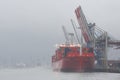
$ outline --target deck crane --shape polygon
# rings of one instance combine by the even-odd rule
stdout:
[[[76,30],[76,26],[71,18],[71,21],[75,34],[77,41],[79,44],[81,43],[82,46],[82,39],[81,42],[80,41]]]
[[[117,46],[117,49],[120,49],[120,41],[116,40],[112,40],[110,36],[109,36],[107,32],[102,29],[98,27],[97,27],[95,23],[88,23],[85,17],[81,8],[81,6],[79,6],[76,10],[75,8],[75,13],[80,27],[82,34],[86,43],[87,43],[87,47],[93,47],[94,49],[94,53],[96,56],[97,63],[96,66],[100,68],[106,68],[108,67],[107,60],[107,49],[110,45],[115,46]]]
[[[74,33],[69,33],[67,32],[65,27],[63,25],[62,28],[65,36],[66,42],[66,44],[73,44],[75,39]]]
[[[81,6],[79,6],[76,10],[75,8],[75,13],[80,27],[82,34],[86,43],[87,43],[87,47],[92,47],[94,50],[95,56],[96,54],[97,65],[103,68],[107,67],[106,66],[106,60],[107,62],[106,58],[107,60],[106,53],[106,49],[107,45],[106,47],[106,42],[103,43],[103,45],[99,44],[101,43],[96,43],[99,42],[99,38],[103,38],[103,40],[106,40],[106,37],[104,36],[106,36],[104,31],[100,31],[102,30],[96,29],[97,30],[99,30],[98,32],[95,32],[95,28],[95,23],[91,24],[93,23],[88,23],[85,17],[81,8]]]
[[[64,26],[62,26],[62,27],[64,34],[66,41],[66,43],[69,43],[69,39],[68,34]]]
[[[77,18],[78,22],[80,26],[81,31],[83,35],[84,39],[87,44],[87,47],[93,47],[93,43],[94,39],[93,41],[94,37],[93,39],[93,34],[91,34],[91,32],[89,30],[88,24],[86,19],[80,6],[75,10],[75,11]],[[91,28],[93,28],[92,26]]]

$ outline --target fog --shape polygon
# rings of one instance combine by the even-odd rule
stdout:
[[[86,73],[88,72],[84,73],[78,73],[70,72],[72,73],[58,72],[52,71],[52,69],[48,69],[41,67],[37,67],[35,68],[31,68],[15,69],[1,69],[0,72],[0,79],[3,80],[119,80],[120,78],[120,74],[118,73],[108,73],[100,72],[96,73],[98,72],[88,73],[90,72]]]
[[[71,17],[76,23],[78,25],[75,15],[74,11],[77,6],[81,5],[81,6],[85,15],[88,20],[89,21],[94,22],[98,25],[97,26],[107,31],[111,34],[117,39],[120,39],[120,34],[119,30],[120,22],[120,10],[119,12],[120,5],[120,1],[118,0],[69,0],[71,1],[63,0],[0,0],[0,65],[8,65],[20,63],[25,63],[32,64],[30,63],[41,64],[46,64],[50,63],[51,56],[54,54],[55,47],[53,46],[56,44],[64,42],[64,35],[61,28],[62,25],[65,25],[68,31],[73,31],[72,26],[70,21]]]

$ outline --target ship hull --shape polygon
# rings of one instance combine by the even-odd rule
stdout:
[[[85,56],[81,56],[77,57],[66,57],[61,59],[54,62],[52,62],[52,66],[54,71],[58,71],[69,72],[83,72],[92,71],[92,70],[94,67],[94,58],[93,57]]]

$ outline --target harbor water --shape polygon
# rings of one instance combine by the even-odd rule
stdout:
[[[50,68],[38,67],[34,67],[36,68],[25,68],[9,69],[0,69],[0,80],[120,80],[120,73],[111,73],[99,72],[95,72],[87,73],[89,72],[81,73],[77,73],[73,72],[75,73],[69,72],[70,73],[60,72],[55,72]]]

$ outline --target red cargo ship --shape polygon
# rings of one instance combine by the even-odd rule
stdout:
[[[80,72],[91,71],[94,67],[94,60],[95,62],[93,50],[92,48],[85,48],[79,49],[81,48],[79,44],[61,44],[63,45],[58,45],[56,50],[55,55],[52,56],[52,64],[53,70],[57,71],[72,72],[70,71],[75,72]]]

